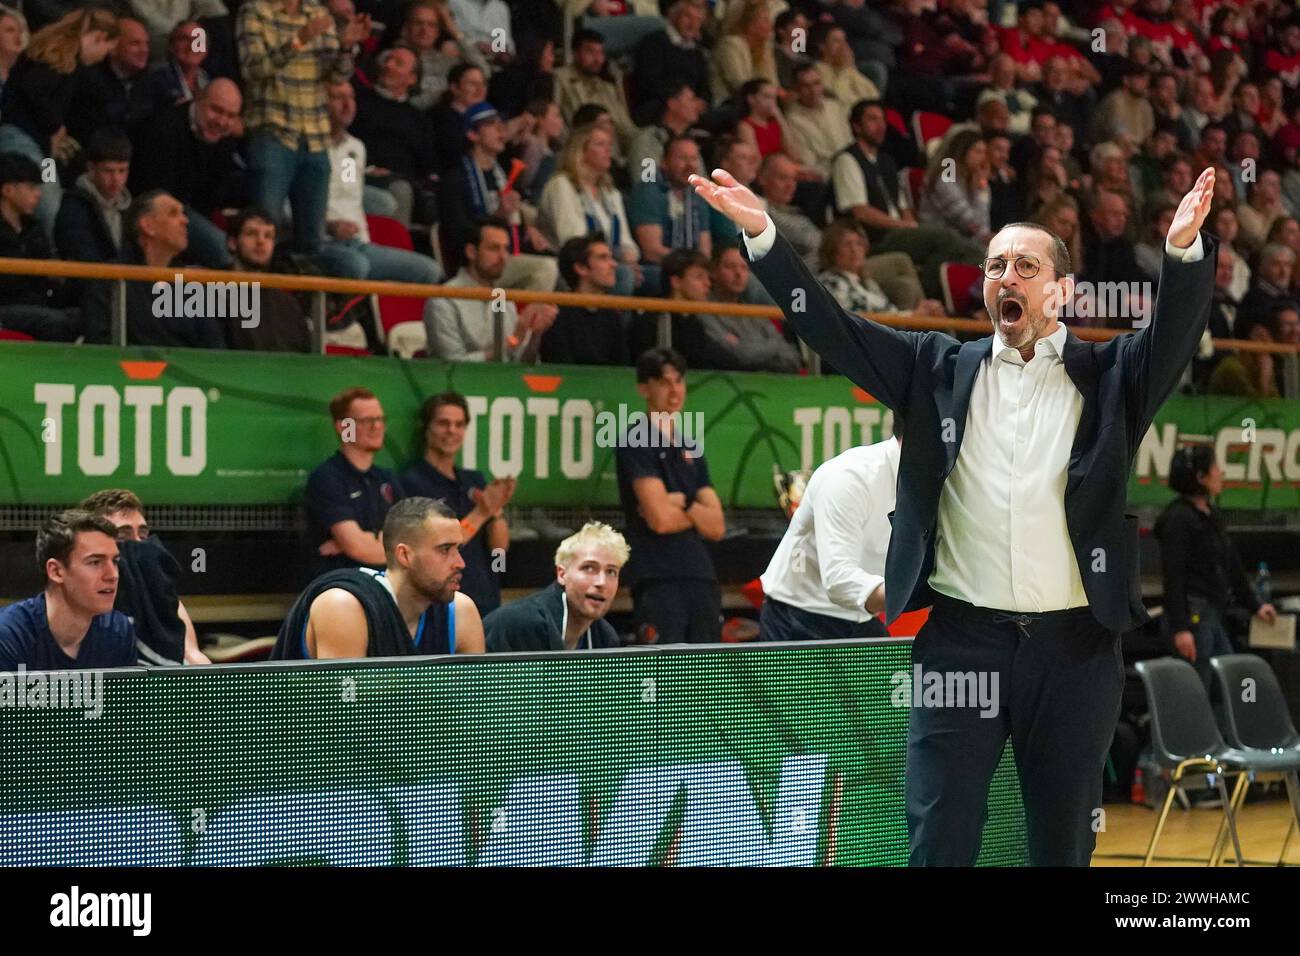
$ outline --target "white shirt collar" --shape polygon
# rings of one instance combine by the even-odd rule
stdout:
[[[696,41],[688,41],[669,23],[665,23],[665,31],[671,43],[676,46],[683,49],[694,49],[696,45]]]
[[[1035,355],[1051,354],[1059,360],[1063,360],[1063,350],[1067,335],[1067,327],[1059,322],[1056,330],[1048,336],[1040,339],[1035,344]],[[1024,364],[1018,350],[1005,345],[998,334],[994,333],[991,360],[995,361],[1004,358]],[[1004,354],[1009,352],[1015,356]]]

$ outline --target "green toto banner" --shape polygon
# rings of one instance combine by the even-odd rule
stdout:
[[[35,684],[51,674],[0,676],[0,865],[902,865],[907,859],[904,783],[907,694],[898,690],[910,666],[909,641],[876,641],[793,647],[670,648],[569,654],[170,669],[102,674],[97,695],[86,671],[82,696]],[[991,865],[1025,863],[1023,811],[1009,748],[992,782],[980,863]]]
[[[187,350],[165,351],[21,343],[0,347],[0,504],[65,504],[108,485],[129,486],[151,504],[285,504],[299,500],[308,473],[338,446],[326,408],[329,398],[350,385],[366,385],[383,399],[389,434],[379,464],[399,469],[419,454],[415,415],[424,397],[451,388],[466,394],[473,418],[462,453],[463,466],[521,478],[515,501],[523,505],[615,504],[617,499],[613,445],[644,409],[631,368],[518,366]],[[892,432],[892,413],[845,379],[696,371],[690,374],[683,434],[698,436],[719,493],[730,506],[774,506],[772,470],[810,469],[851,446],[878,441]],[[1133,504],[1162,504],[1171,497],[1164,484],[1172,455],[1180,443],[1211,442],[1226,465],[1225,507],[1282,509],[1300,507],[1300,402],[1178,397],[1170,399],[1141,443],[1129,495]]]

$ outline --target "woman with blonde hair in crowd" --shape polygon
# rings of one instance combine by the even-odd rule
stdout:
[[[0,152],[21,153],[40,165],[50,156],[61,164],[69,163],[80,150],[79,144],[66,132],[65,119],[77,87],[80,66],[94,66],[104,60],[113,47],[118,33],[117,17],[107,10],[92,7],[73,11],[34,33],[27,48],[17,58],[5,82],[0,107]],[[51,234],[62,191],[56,182],[45,182],[35,215]]]
[[[30,35],[26,21],[22,13],[8,6],[0,5],[0,92],[20,55],[30,40]]]
[[[556,172],[545,185],[538,203],[538,227],[557,249],[569,239],[598,232],[604,234],[618,263],[618,281],[613,294],[630,295],[640,283],[639,250],[629,225],[622,196],[609,173],[612,162],[613,136],[608,129],[593,124],[579,127],[573,130],[558,157]]]
[[[711,68],[710,85],[716,105],[735,95],[746,82],[756,79],[765,79],[777,85],[777,73],[775,60],[773,22],[766,6],[758,3],[745,6],[726,35],[720,38],[711,52],[710,64]]]
[[[978,130],[964,130],[952,138],[944,155],[931,165],[927,175],[917,217],[921,223],[946,226],[980,243],[986,243],[992,236],[990,221],[991,192],[989,186],[990,169],[987,146]]]

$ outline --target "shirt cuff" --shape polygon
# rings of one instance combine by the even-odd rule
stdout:
[[[776,233],[776,227],[770,215],[766,215],[766,224],[762,232],[757,236],[751,237],[742,230],[741,234],[750,261],[756,261],[766,255],[774,244]]]
[[[866,610],[867,601],[879,586],[885,583],[885,579],[883,577],[871,574],[867,571],[862,587],[856,609],[864,611]]]
[[[1204,256],[1203,242],[1199,230],[1193,242],[1186,250],[1174,247],[1170,241],[1166,239],[1165,250],[1166,254],[1177,260],[1186,263],[1193,263],[1201,260]]]

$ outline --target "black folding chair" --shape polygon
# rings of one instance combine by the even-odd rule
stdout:
[[[1285,783],[1292,816],[1276,865],[1283,865],[1287,848],[1300,818],[1300,737],[1291,719],[1285,698],[1275,675],[1268,663],[1258,656],[1249,654],[1231,654],[1212,658],[1210,662],[1225,701],[1223,730],[1230,747],[1249,754],[1259,773],[1280,774]],[[1234,815],[1244,803],[1251,774],[1242,773],[1232,794]],[[1216,840],[1217,859],[1222,859],[1223,835],[1222,825]]]
[[[1170,771],[1172,781],[1142,864],[1149,867],[1179,784],[1186,774],[1205,773],[1211,775],[1220,795],[1226,826],[1231,834],[1238,866],[1242,865],[1241,851],[1231,803],[1224,780],[1227,773],[1242,773],[1249,762],[1248,754],[1228,748],[1220,735],[1205,688],[1194,668],[1184,660],[1168,657],[1137,662],[1136,668],[1146,690],[1151,716],[1152,746],[1157,763]],[[1217,837],[1207,865],[1213,862],[1219,841]]]

